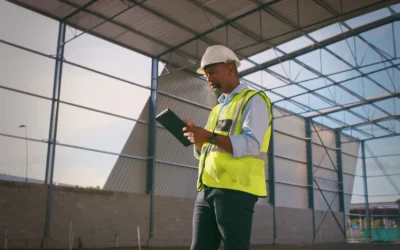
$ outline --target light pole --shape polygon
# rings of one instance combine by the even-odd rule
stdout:
[[[28,182],[28,146],[27,131],[27,126],[25,125],[20,125],[19,128],[25,128],[25,133],[26,149],[26,180],[24,181]]]

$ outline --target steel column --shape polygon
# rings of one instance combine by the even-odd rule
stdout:
[[[273,207],[273,234],[274,238],[273,242],[275,243],[277,238],[276,223],[276,188],[275,167],[275,163],[274,158],[275,160],[274,149],[274,125],[273,110],[274,106],[272,103],[271,107],[272,113],[271,128],[271,132],[269,148],[268,153],[268,180],[269,178],[268,187],[268,192],[269,202]]]
[[[315,244],[316,234],[315,216],[314,195],[314,173],[313,168],[312,147],[312,137],[311,124],[312,120],[310,119],[306,119],[305,122],[305,131],[307,140],[306,143],[307,165],[307,173],[308,195],[308,207],[313,210],[312,211],[313,231],[313,241]]]
[[[362,141],[361,144],[362,161],[363,175],[364,185],[365,205],[365,209],[366,207],[365,213],[367,214],[365,214],[367,225],[367,235],[369,243],[371,240],[371,226],[370,215],[369,206],[368,189],[367,176],[365,156],[365,141]]]
[[[58,119],[59,111],[59,105],[61,85],[62,71],[64,52],[64,46],[59,46],[64,42],[65,38],[66,26],[64,22],[60,22],[59,26],[56,56],[55,69],[51,111],[48,144],[47,156],[46,163],[46,169],[45,182],[48,186],[48,190],[46,212],[45,226],[44,237],[49,237],[50,229],[51,214],[52,196],[53,182],[54,166],[56,146],[57,130]]]
[[[150,196],[150,217],[149,238],[152,239],[154,234],[154,188],[155,190],[154,180],[156,160],[156,122],[157,96],[158,67],[158,58],[152,58],[151,83],[151,93],[149,101],[149,117],[148,140],[148,148],[147,171],[146,191]]]
[[[337,130],[335,135],[336,139],[336,150],[337,148],[336,154],[337,166],[338,172],[337,170],[338,180],[339,200],[339,206],[340,210],[343,214],[343,228],[345,233],[346,231],[346,211],[345,204],[344,185],[344,181],[343,166],[342,157],[341,136],[341,130]],[[346,242],[346,233],[344,239]]]

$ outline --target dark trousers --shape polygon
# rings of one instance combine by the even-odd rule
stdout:
[[[252,222],[255,204],[258,198],[250,194],[238,191],[205,187],[198,195],[195,204],[193,218],[193,234],[191,250],[218,250],[222,240],[225,250],[249,250],[252,227]]]

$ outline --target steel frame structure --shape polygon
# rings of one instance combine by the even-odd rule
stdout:
[[[156,136],[157,124],[155,120],[158,94],[165,95],[191,104],[209,108],[157,90],[158,70],[158,63],[160,58],[171,52],[177,52],[185,56],[189,56],[178,49],[184,45],[200,39],[210,45],[216,43],[204,37],[217,28],[230,26],[265,44],[282,55],[261,64],[247,58],[246,60],[255,65],[251,69],[245,70],[240,73],[242,80],[255,88],[273,93],[283,99],[273,103],[274,107],[283,101],[287,101],[301,108],[307,113],[315,112],[308,116],[278,107],[293,115],[305,118],[306,124],[305,139],[307,151],[307,175],[308,203],[313,215],[313,235],[314,241],[318,231],[326,216],[330,211],[345,236],[346,214],[342,159],[341,142],[341,136],[352,137],[342,130],[352,128],[368,138],[360,140],[354,137],[353,141],[361,141],[363,173],[366,205],[366,216],[370,217],[369,210],[365,147],[366,141],[400,135],[397,131],[385,127],[379,123],[386,120],[400,121],[399,115],[390,113],[375,104],[380,101],[400,98],[400,93],[391,91],[369,76],[373,73],[387,70],[391,68],[400,71],[399,63],[393,62],[398,59],[396,49],[393,59],[362,37],[362,33],[387,24],[394,26],[395,22],[399,21],[399,14],[389,7],[388,8],[393,15],[353,29],[343,21],[339,24],[347,29],[348,31],[319,42],[293,23],[267,7],[276,1],[263,3],[253,0],[260,6],[233,19],[227,19],[207,7],[202,6],[205,12],[225,20],[222,24],[195,37],[152,58],[151,88],[148,88],[68,61],[63,58],[64,45],[83,34],[91,32],[88,30],[65,42],[65,31],[68,19],[80,12],[88,12],[87,8],[98,0],[92,0],[68,15],[59,22],[59,26],[56,56],[52,57],[2,40],[0,42],[12,46],[55,59],[55,68],[53,92],[52,98],[45,97],[2,86],[0,88],[50,100],[52,104],[47,155],[45,182],[48,188],[46,212],[45,237],[49,237],[50,229],[52,193],[55,154],[57,145],[110,154],[114,153],[57,143],[57,127],[59,104],[62,103],[149,125],[148,142],[148,154],[146,158],[127,155],[123,157],[147,161],[147,172],[146,191],[151,197],[150,238],[153,238],[154,210],[154,171],[156,163],[163,163],[156,160]],[[60,100],[60,89],[63,63],[69,64],[150,90],[150,121],[142,121],[105,112],[66,102]],[[287,53],[267,41],[263,41],[259,36],[235,23],[239,18],[258,11],[264,11],[270,14],[280,21],[288,25],[313,42],[314,46],[301,49],[291,53]],[[366,78],[389,93],[381,97],[367,99],[340,84],[349,80],[337,81],[302,62],[297,57],[318,49],[325,51],[349,67],[351,71],[358,72],[360,78]],[[361,70],[364,66],[359,65],[354,66],[326,47],[349,36],[356,37],[365,43],[376,53],[382,57],[382,61],[375,64],[385,64],[385,68],[366,73]],[[325,151],[337,173],[337,190],[329,190],[321,188],[318,182],[318,178],[314,176],[316,170],[323,167],[314,164],[312,158],[312,133],[316,133],[320,140]],[[284,76],[268,68],[287,61],[292,60],[305,69],[310,71],[320,79],[326,79],[332,84],[316,89],[309,89],[290,79],[288,75]],[[245,78],[247,76],[258,71],[264,71],[285,82],[286,86],[295,85],[307,92],[287,97],[274,91],[274,88],[266,88]],[[329,146],[324,144],[314,124],[320,124],[312,119],[324,117],[342,125],[336,128],[327,128],[335,132],[336,162],[330,157],[328,152]],[[269,167],[269,201],[273,207],[274,229],[274,241],[277,237],[276,224],[276,191],[275,184],[279,183],[275,178],[275,157],[285,158],[274,153],[274,137],[272,134],[268,161]],[[344,105],[315,92],[331,86],[337,86],[360,100],[356,103]],[[323,101],[332,104],[333,110],[326,110],[316,109],[292,99],[303,94],[310,94]],[[314,193],[316,189],[323,197],[328,207],[320,224],[316,226],[315,215]],[[364,117],[351,110],[364,105],[369,105],[384,113],[386,117],[373,119]],[[344,228],[342,228],[331,207],[333,203],[328,201],[324,195],[323,191],[335,193],[335,198],[339,196],[340,211],[343,215]],[[350,125],[329,115],[341,111],[347,111],[363,121]],[[374,125],[388,132],[385,136],[375,136],[367,133],[357,128],[369,124]],[[189,32],[195,34],[192,30],[147,7],[141,6],[156,15],[175,25],[180,26]],[[319,0],[313,0],[336,16],[340,15]],[[120,12],[91,29],[93,29],[107,22],[111,22]],[[137,2],[132,0],[133,4],[123,11],[139,5],[145,1]],[[190,168],[194,167],[180,164],[167,163],[173,165]],[[181,69],[188,71],[193,64]],[[194,0],[189,0],[196,5],[202,4]],[[0,135],[16,138],[20,137],[1,134]],[[394,28],[392,36],[395,40]],[[368,236],[371,237],[370,226]],[[296,184],[284,183],[291,186]],[[386,62],[391,65],[386,67]],[[274,122],[271,125],[274,130]],[[28,138],[32,141],[40,141]]]

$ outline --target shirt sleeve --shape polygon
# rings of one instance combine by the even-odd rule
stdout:
[[[259,155],[260,149],[264,139],[265,134],[269,126],[269,113],[267,104],[261,96],[257,94],[248,101],[243,111],[241,122],[243,133],[239,135],[235,135],[229,136],[232,144],[233,152],[232,156],[238,158],[248,156],[255,156]]]
[[[197,150],[195,145],[193,145],[194,155],[194,157],[198,160],[200,160],[200,154]]]

